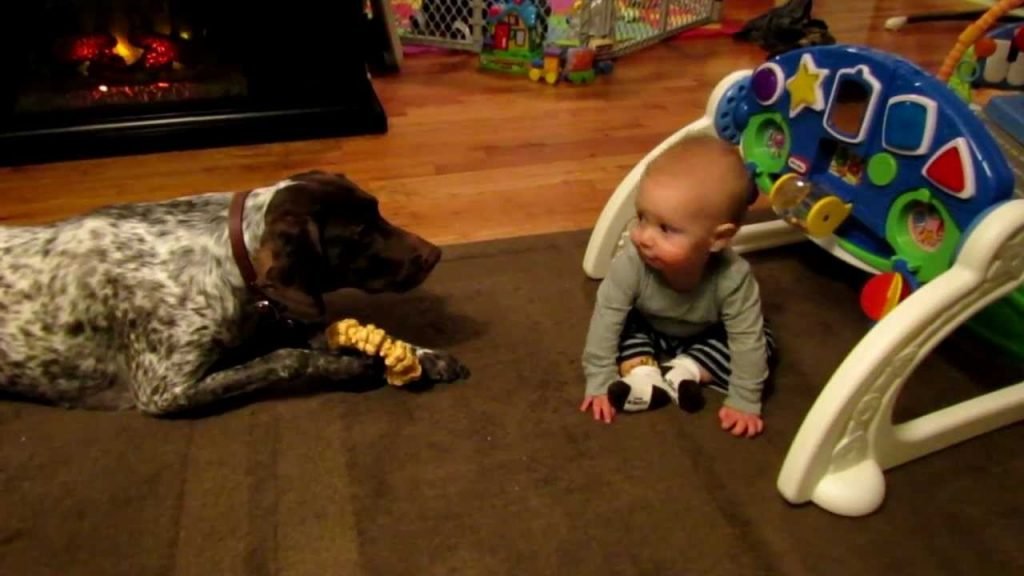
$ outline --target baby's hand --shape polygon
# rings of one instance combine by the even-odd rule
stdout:
[[[611,405],[606,394],[598,395],[586,396],[580,407],[580,412],[586,412],[588,408],[592,408],[594,419],[600,421],[607,423],[611,423],[615,415],[615,410]]]
[[[723,406],[718,413],[723,431],[724,430],[730,431],[734,436],[739,437],[744,436],[751,438],[763,432],[764,424],[762,419],[759,415],[747,413],[727,406]]]

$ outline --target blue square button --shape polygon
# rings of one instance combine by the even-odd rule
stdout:
[[[922,96],[910,95],[894,97],[890,100],[886,108],[884,123],[883,145],[892,151],[907,154],[923,154],[930,149],[934,137],[937,107],[935,101]]]

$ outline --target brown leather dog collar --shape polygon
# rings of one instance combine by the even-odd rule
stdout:
[[[233,196],[229,211],[229,235],[233,256],[243,279],[248,288],[256,293],[261,297],[265,297],[257,286],[257,275],[245,245],[243,223],[245,202],[251,190],[237,191]]]
[[[246,199],[252,190],[245,190],[234,193],[230,206],[228,218],[229,238],[234,259],[247,288],[256,300],[254,305],[259,314],[268,316],[281,323],[286,327],[294,327],[297,320],[287,313],[287,309],[268,295],[266,291],[259,286],[257,274],[250,257],[244,239],[244,211]]]
[[[237,191],[233,196],[229,211],[229,238],[234,259],[248,290],[256,299],[254,306],[261,315],[267,315],[292,326],[293,320],[285,316],[274,301],[258,285],[258,278],[244,241],[244,212],[245,202],[251,190]]]

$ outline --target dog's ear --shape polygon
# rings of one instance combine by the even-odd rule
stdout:
[[[345,186],[359,188],[347,177],[341,173],[336,173],[319,170],[313,170],[289,176],[289,180],[297,182],[302,182],[331,187]]]
[[[257,285],[267,296],[286,307],[286,312],[302,319],[313,320],[321,319],[325,313],[322,284],[324,261],[318,226],[311,217],[292,212],[269,217],[254,263],[257,274]]]

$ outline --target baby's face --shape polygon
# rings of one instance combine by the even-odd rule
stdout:
[[[644,262],[649,266],[661,272],[672,286],[682,290],[691,288],[699,282],[713,245],[716,229],[723,221],[721,204],[713,196],[713,187],[699,181],[697,177],[674,179],[653,176],[642,181],[636,200],[638,222],[631,231],[630,236]]]

